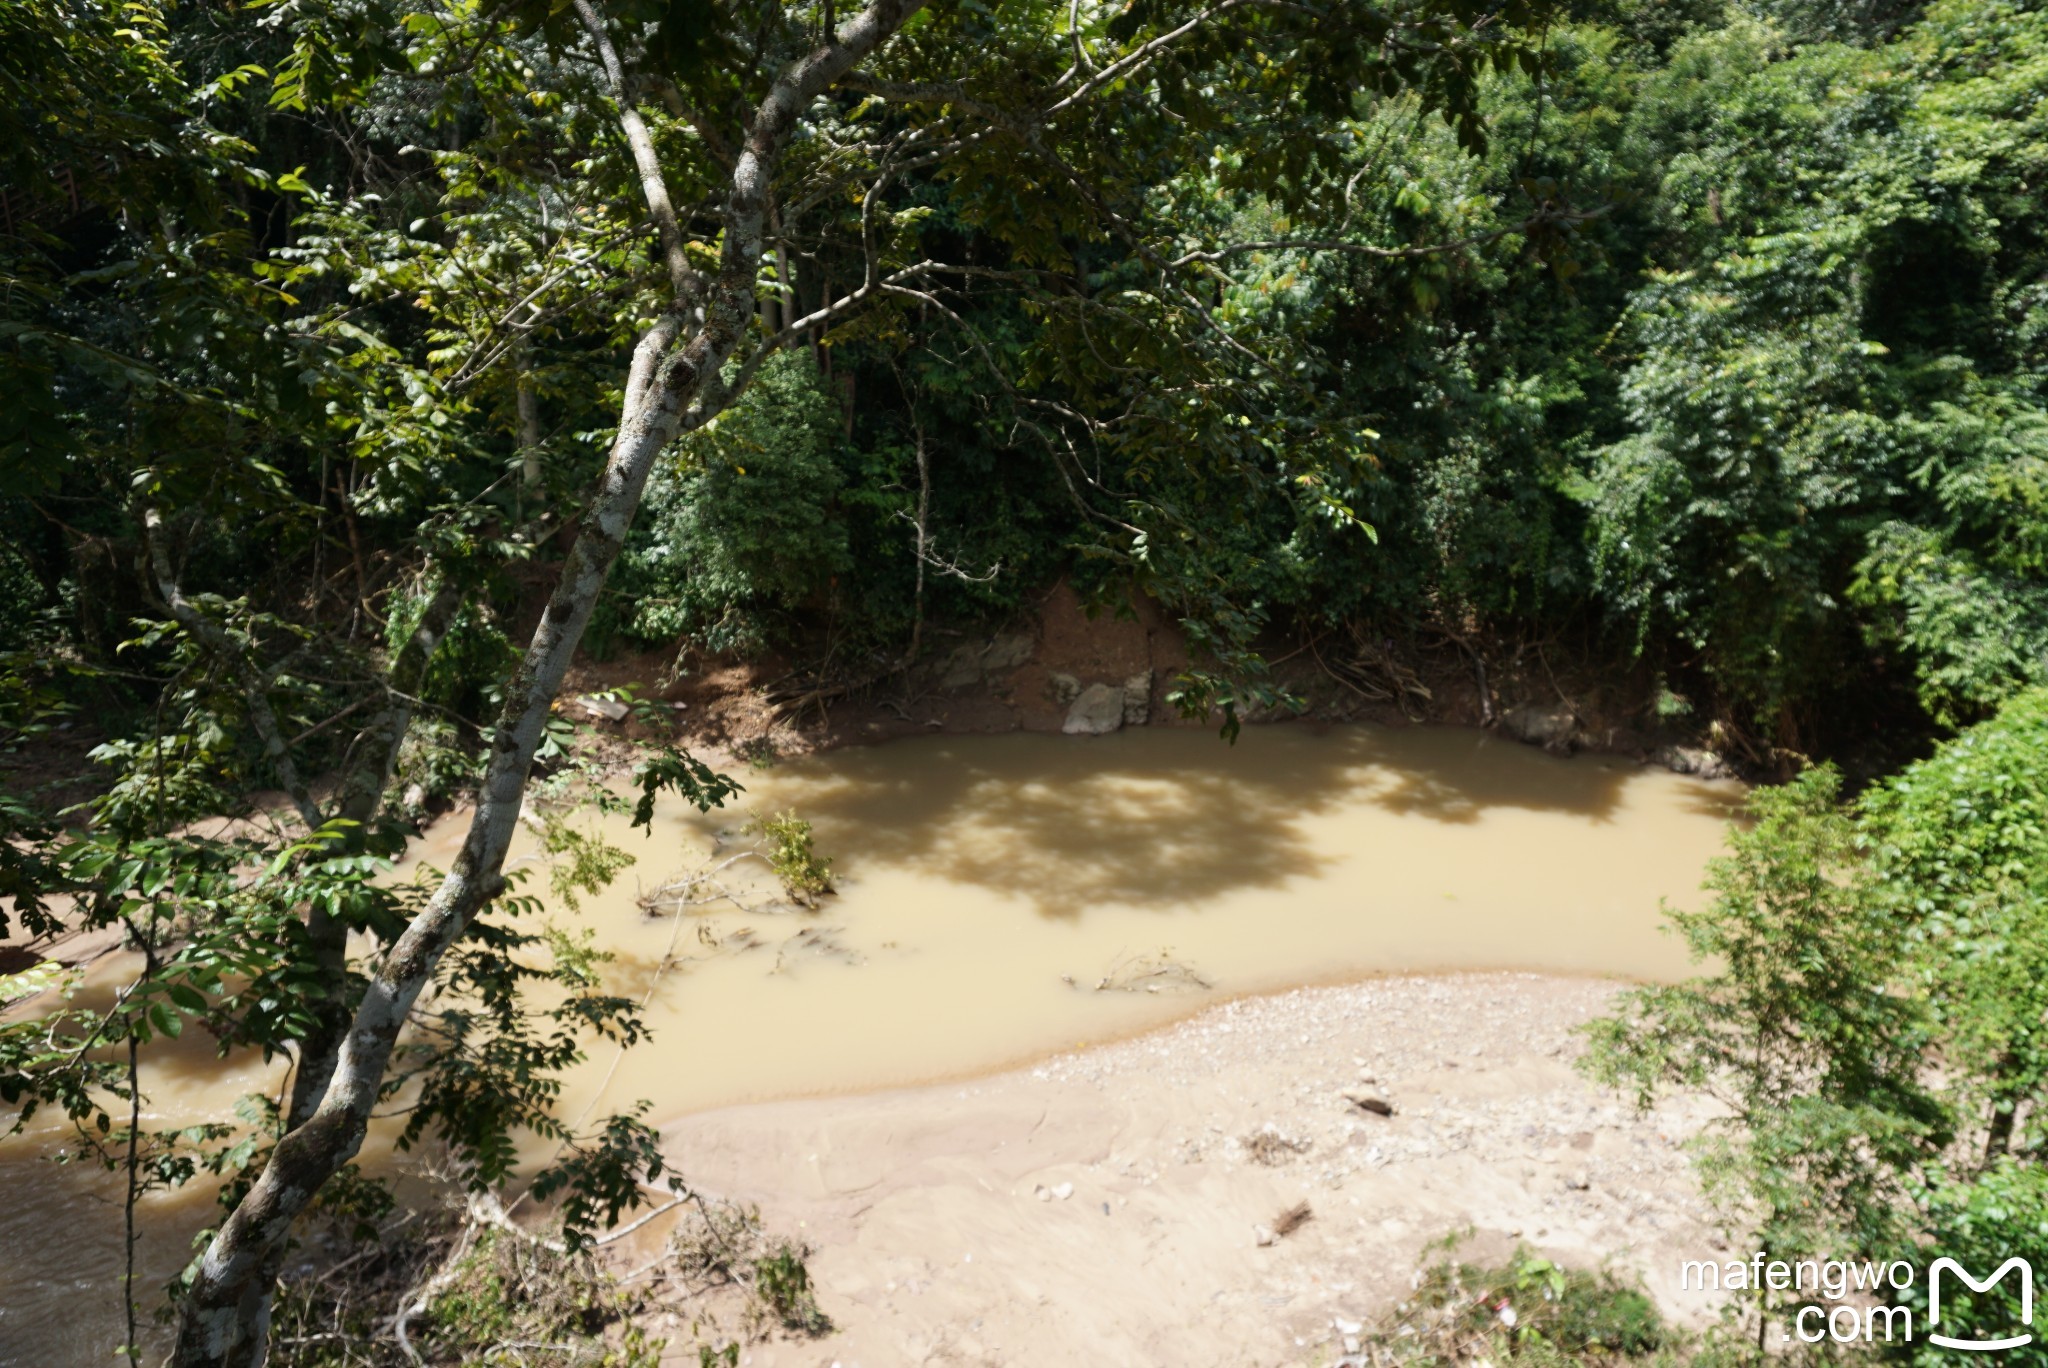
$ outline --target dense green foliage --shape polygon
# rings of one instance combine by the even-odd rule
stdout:
[[[1468,246],[1407,256],[1277,247],[1243,254],[1216,290],[1217,316],[1285,366],[1196,433],[1236,459],[1223,469],[1159,461],[1150,443],[1091,427],[1086,465],[1061,460],[1015,413],[1130,400],[1072,372],[1075,336],[1049,306],[1025,311],[976,293],[960,303],[974,346],[950,334],[845,338],[829,349],[851,433],[809,495],[827,503],[800,558],[757,513],[746,548],[765,568],[744,575],[784,617],[758,639],[793,646],[829,622],[837,640],[900,641],[910,610],[907,450],[920,428],[932,451],[933,537],[1001,567],[1011,591],[935,579],[941,614],[985,619],[1061,569],[1127,566],[1195,619],[1314,630],[1359,619],[1401,635],[1435,623],[1475,624],[1507,637],[1593,625],[1613,658],[1641,652],[1688,692],[1787,747],[1845,740],[1830,710],[1882,711],[1886,687],[1910,691],[1935,723],[1965,722],[2044,674],[2048,604],[2043,598],[2044,230],[2038,184],[2048,147],[2036,92],[2048,61],[2048,19],[2026,5],[1947,3],[1900,23],[1735,9],[1586,9],[1546,35],[1542,74],[1495,78],[1484,91],[1493,137],[1480,158],[1394,103],[1319,130],[1334,162],[1319,194],[1252,179],[1251,152],[1227,142],[1150,191],[1197,231],[1288,241]],[[646,529],[636,590],[676,602],[733,593],[730,551],[689,572],[671,557],[698,502],[718,497],[711,469],[670,489],[672,534]],[[1026,358],[1010,404],[962,402],[996,338]],[[766,472],[818,462],[808,419],[760,450]],[[686,632],[710,650],[735,638],[658,612],[635,620],[649,642]],[[942,180],[919,192],[934,225],[962,212],[958,189]],[[905,391],[894,355],[908,344],[915,384]],[[1079,501],[1046,497],[1062,478]]]
[[[2048,692],[2036,688],[1844,808],[1829,768],[1752,797],[1753,828],[1732,834],[1734,853],[1714,868],[1709,905],[1673,916],[1708,975],[1679,985],[1632,990],[1621,1013],[1594,1027],[1594,1072],[1649,1097],[1670,1086],[1707,1087],[1728,1102],[1728,1117],[1700,1148],[1703,1171],[1742,1243],[1780,1259],[1955,1258],[1980,1276],[2012,1257],[2048,1260],[2048,1071],[2042,1070],[2044,889],[2048,889]],[[1943,1305],[1944,1330],[1952,1317],[1995,1334],[2017,1323],[2017,1288],[2002,1286]],[[1800,1298],[1759,1288],[1751,1311],[1777,1317]],[[1927,1280],[1922,1276],[1902,1299],[1926,1325]],[[2038,1344],[2005,1361],[2041,1362]],[[1922,1342],[1899,1353],[1938,1354]]]
[[[783,614],[822,605],[852,561],[847,528],[836,507],[845,484],[839,413],[822,391],[807,358],[797,353],[772,360],[746,403],[696,438],[703,453],[674,471],[662,473],[649,493],[641,532],[612,585],[615,600],[632,614],[623,629],[649,643],[695,642],[711,652],[761,650],[771,637],[787,639],[790,628]]]
[[[1588,629],[1605,659],[1640,654],[1705,711],[1794,749],[1853,739],[1836,714],[1897,716],[1893,690],[1939,724],[1961,724],[2043,675],[2048,246],[2041,211],[2048,20],[2027,4],[1944,2],[1913,10],[1583,4],[1541,31],[1542,58],[1477,80],[1477,124],[1417,121],[1415,95],[1296,113],[1247,133],[1133,122],[1110,150],[1074,129],[1054,155],[1101,195],[1099,222],[1014,197],[982,161],[882,178],[890,262],[957,253],[975,268],[863,321],[813,329],[659,475],[597,626],[595,644],[895,661],[919,620],[998,621],[1063,572],[1103,589],[1133,574],[1217,644],[1359,621],[1399,637],[1442,625],[1503,641]],[[225,572],[339,570],[324,547],[345,504],[360,543],[421,532],[490,578],[532,553],[512,519],[574,499],[606,427],[636,284],[630,206],[594,188],[624,170],[547,43],[490,51],[467,80],[411,87],[328,70],[351,39],[309,12],[276,30],[188,33],[117,53],[133,108],[52,108],[51,147],[15,184],[47,199],[49,168],[155,118],[196,150],[158,158],[157,222],[12,241],[14,408],[4,472],[6,631],[46,630],[105,652],[140,605],[123,579],[124,451],[147,445],[160,479],[224,479],[217,453],[241,452],[235,499],[283,555],[238,568],[233,541],[195,537],[189,552]],[[785,321],[861,275],[845,216],[775,258]],[[292,114],[321,91],[383,152],[350,165]],[[407,24],[415,65],[478,33]],[[469,618],[471,634],[499,631],[518,573],[484,583],[501,607]],[[262,113],[257,79],[232,58],[299,72]],[[1215,123],[1258,94],[1240,92],[1182,112]],[[1175,252],[1191,276],[1162,290],[1157,264]],[[127,183],[79,183],[109,203],[138,195]],[[106,454],[99,473],[75,460],[82,438]],[[1177,242],[1117,226],[1172,223]],[[993,20],[991,51],[1024,39]]]
[[[1297,572],[1273,597],[1306,614],[1366,612],[1396,622],[1454,609],[1496,624],[1546,623],[1589,613],[1626,643],[1795,746],[1811,736],[1814,711],[1870,687],[1903,656],[1927,709],[1942,722],[1970,717],[2041,674],[2039,563],[2043,359],[2040,75],[2048,21],[2031,7],[1946,3],[1882,42],[1862,33],[1803,43],[1765,17],[1713,10],[1686,31],[1647,41],[1622,14],[1553,34],[1554,73],[1497,89],[1494,151],[1476,165],[1410,134],[1397,157],[1413,168],[1380,211],[1423,215],[1433,237],[1496,228],[1525,194],[1599,193],[1611,213],[1545,254],[1515,236],[1452,263],[1303,262],[1297,310],[1358,412],[1378,433],[1369,480],[1352,497],[1382,535],[1370,555],[1296,537],[1271,562]]]

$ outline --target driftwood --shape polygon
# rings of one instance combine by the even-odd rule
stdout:
[[[1410,720],[1420,721],[1424,715],[1423,706],[1433,701],[1433,694],[1410,665],[1395,653],[1391,640],[1376,636],[1365,624],[1354,623],[1348,628],[1349,646],[1326,653],[1318,642],[1310,642],[1312,654],[1326,674],[1369,702],[1396,704]]]
[[[1275,1217],[1271,1227],[1276,1237],[1283,1238],[1293,1233],[1313,1218],[1312,1206],[1304,1200],[1282,1211]]]

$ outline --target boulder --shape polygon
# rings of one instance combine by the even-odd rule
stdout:
[[[937,668],[939,688],[950,691],[967,688],[992,675],[1012,669],[1028,660],[1033,650],[1033,638],[1024,634],[998,634],[984,643],[961,645],[948,654]]]
[[[1569,753],[1577,734],[1577,719],[1572,709],[1560,703],[1548,705],[1525,703],[1508,709],[1501,715],[1502,727],[1518,740],[1561,754]]]
[[[1128,678],[1123,685],[1123,726],[1142,726],[1148,724],[1153,678],[1153,672],[1148,670]]]
[[[1080,694],[1082,690],[1081,682],[1074,675],[1057,671],[1049,673],[1047,687],[1050,695],[1055,703],[1063,706],[1072,703]]]
[[[953,691],[971,686],[983,677],[980,662],[981,648],[970,644],[957,647],[945,657],[938,668],[938,685],[942,690]]]
[[[992,674],[1020,666],[1032,656],[1035,641],[1029,634],[1000,634],[992,638],[983,652],[981,663],[985,674]]]
[[[1071,705],[1062,728],[1067,735],[1100,735],[1116,731],[1123,725],[1125,708],[1124,691],[1116,686],[1098,683],[1088,686],[1080,692]]]
[[[587,695],[577,697],[576,701],[591,719],[618,722],[623,721],[631,710],[627,704],[616,699]]]
[[[1680,746],[1663,746],[1652,752],[1651,762],[1679,773],[1710,779],[1735,777],[1735,771],[1722,756],[1708,749]]]

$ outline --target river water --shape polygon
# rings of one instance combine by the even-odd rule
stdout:
[[[932,738],[833,753],[739,775],[749,791],[730,809],[706,815],[668,804],[646,834],[619,818],[581,818],[636,858],[613,887],[561,921],[590,928],[615,956],[609,981],[645,1003],[654,1038],[626,1055],[597,1049],[564,1091],[565,1116],[595,1115],[647,1098],[656,1119],[751,1100],[890,1087],[970,1074],[1146,1029],[1229,996],[1388,972],[1505,968],[1661,980],[1685,971],[1682,947],[1660,929],[1659,900],[1691,901],[1741,791],[1596,755],[1564,760],[1467,729],[1249,728],[1233,748],[1203,730],[1147,729],[1088,739],[1027,735]],[[102,1176],[39,1161],[47,1136],[0,1145],[0,1364],[103,1363],[119,1338],[120,1203]],[[838,884],[813,912],[788,905],[741,830],[749,811],[790,811],[810,821]],[[234,1097],[277,1081],[254,1063],[216,1064],[189,1040],[149,1072],[150,1112],[159,1119],[222,1113]],[[179,1262],[208,1205],[187,1194],[151,1201],[138,1286],[152,1292]],[[446,864],[464,824],[450,818],[417,843],[408,863]],[[528,843],[514,851],[535,892],[547,886]],[[685,903],[657,892],[690,875],[700,876]],[[109,956],[93,973],[106,986],[125,971]]]

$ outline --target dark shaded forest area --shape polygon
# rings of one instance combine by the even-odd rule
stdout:
[[[1215,652],[1189,703],[1258,685],[1250,646],[1360,624],[1376,635],[1561,636],[1606,661],[1646,660],[1670,715],[1723,719],[1773,744],[1820,752],[1871,726],[1956,726],[2041,677],[2048,627],[2041,591],[2043,306],[2038,16],[2023,7],[1614,5],[1534,15],[1508,71],[1437,92],[1435,70],[1370,101],[1339,94],[1349,57],[1302,49],[1102,115],[1126,128],[1057,124],[1019,179],[992,111],[852,87],[794,141],[761,265],[759,331],[780,346],[733,362],[734,407],[664,457],[589,629],[589,649],[681,648],[684,660],[772,649],[869,675],[918,647],[919,623],[998,624],[1063,574],[1101,596],[1134,577]],[[442,575],[466,584],[430,697],[472,705],[506,659],[551,538],[572,526],[614,426],[624,364],[662,270],[590,60],[517,15],[502,47],[479,16],[289,7],[167,13],[136,43],[83,23],[52,45],[29,8],[10,19],[9,313],[3,626],[14,649],[57,650],[106,666],[161,597],[143,563],[142,504],[192,591],[394,642]],[[714,260],[718,133],[665,78],[642,74],[654,140],[701,164],[676,187],[687,270]],[[987,81],[1032,34],[1023,14],[949,18]],[[1191,83],[1215,54],[1176,56],[1161,80]],[[164,642],[122,668],[161,669]],[[111,707],[146,698],[103,680]]]

